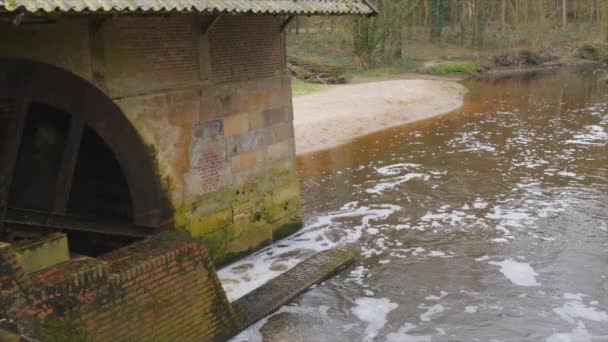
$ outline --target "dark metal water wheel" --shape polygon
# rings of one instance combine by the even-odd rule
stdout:
[[[171,222],[172,208],[161,186],[154,161],[148,149],[120,110],[107,96],[85,80],[66,71],[49,65],[29,61],[0,59],[0,239],[6,239],[10,229],[28,229],[61,230],[77,234],[87,233],[127,237],[142,237]]]

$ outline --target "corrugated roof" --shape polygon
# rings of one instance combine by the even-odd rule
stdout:
[[[375,13],[374,7],[366,0],[0,0],[0,11],[8,12],[23,11],[32,13],[41,12],[168,12],[234,13],[239,14],[302,14],[306,15],[327,14],[359,14],[370,15]]]

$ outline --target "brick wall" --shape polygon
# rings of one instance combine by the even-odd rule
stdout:
[[[278,74],[282,67],[282,52],[280,26],[278,18],[270,16],[261,17],[257,16],[223,16],[209,34],[212,80],[216,82],[239,81],[266,77]]]
[[[22,268],[18,263],[10,245],[0,241],[0,327],[5,326],[12,326],[14,321],[22,321],[23,314],[22,310],[25,300],[25,296],[20,289],[28,286],[28,281]]]
[[[0,57],[23,58],[42,62],[61,67],[74,73],[86,80],[92,80],[92,60],[90,47],[91,43],[88,29],[89,21],[83,18],[76,18],[68,20],[60,20],[51,25],[23,25],[17,26],[7,22],[0,22]]]
[[[125,97],[188,86],[196,85],[200,82],[199,67],[199,44],[200,28],[199,21],[196,16],[186,15],[172,15],[170,16],[130,17],[119,17],[104,23],[96,36],[100,36],[103,53],[103,59],[98,71],[103,76],[97,82],[104,85],[111,97]]]
[[[8,298],[19,298],[14,292],[20,292],[28,298],[18,306],[9,303],[12,311],[2,310],[0,314],[6,316],[6,312],[31,317],[35,325],[28,332],[43,340],[60,340],[69,336],[87,338],[94,341],[159,341],[178,340],[219,341],[234,333],[234,317],[204,246],[198,241],[178,233],[163,233],[96,259],[88,258],[77,258],[63,264],[29,275],[29,285],[21,290],[12,285],[3,285],[3,291],[10,291]],[[4,251],[0,255],[8,255]]]

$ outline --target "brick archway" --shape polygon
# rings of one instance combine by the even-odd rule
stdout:
[[[75,166],[78,160],[78,153],[85,128],[93,131],[112,152],[125,178],[131,202],[131,223],[141,227],[160,227],[172,220],[172,207],[162,187],[153,156],[136,131],[117,105],[101,91],[89,82],[63,69],[43,63],[16,59],[0,59],[0,221],[4,219],[9,206],[8,199],[28,110],[35,103],[69,114],[69,127],[59,169],[57,180],[53,187],[56,191],[51,213],[56,216],[65,214]]]

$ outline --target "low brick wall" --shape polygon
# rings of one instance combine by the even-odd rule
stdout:
[[[2,289],[2,300],[0,304],[0,318],[17,320],[23,332],[34,335],[44,341],[79,336],[85,340],[100,341],[140,341],[177,340],[220,341],[234,333],[235,329],[234,315],[204,246],[198,241],[186,235],[175,232],[167,232],[133,244],[97,259],[83,257],[25,276],[13,260],[8,245],[0,245],[0,278]]]
[[[10,325],[15,321],[20,321],[23,314],[22,308],[25,302],[25,297],[20,289],[29,285],[28,280],[23,270],[18,263],[15,255],[11,249],[11,245],[6,243],[0,242],[0,320],[3,326]]]

